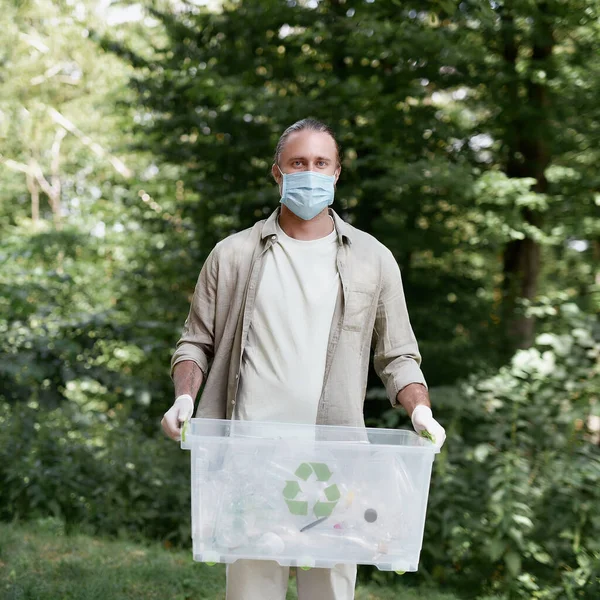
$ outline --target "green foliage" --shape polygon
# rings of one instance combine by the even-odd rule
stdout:
[[[272,151],[283,128],[299,118],[312,115],[333,125],[343,148],[343,169],[336,196],[336,208],[355,225],[374,234],[394,252],[402,269],[411,317],[423,353],[425,372],[431,385],[447,384],[477,369],[506,360],[512,352],[504,321],[523,308],[513,295],[500,288],[513,277],[529,281],[526,292],[554,293],[557,272],[570,298],[589,303],[593,246],[573,252],[570,241],[598,239],[593,213],[597,174],[587,166],[596,164],[598,141],[595,95],[600,85],[600,64],[590,42],[597,30],[598,3],[594,0],[544,3],[544,10],[528,2],[505,4],[437,2],[425,7],[420,2],[280,2],[276,0],[239,0],[216,10],[193,8],[175,13],[159,1],[147,5],[166,44],[147,46],[143,57],[105,31],[93,30],[92,37],[136,68],[130,83],[142,107],[133,130],[164,164],[182,167],[181,186],[194,191],[178,203],[196,231],[196,255],[203,260],[216,241],[270,213],[278,200],[270,174]],[[509,250],[519,257],[526,251],[519,244],[531,241],[544,251],[543,271],[523,274],[505,256]]]
[[[182,453],[176,444],[161,434],[150,437],[143,434],[135,420],[116,413],[81,412],[75,403],[41,413],[37,402],[11,406],[0,404],[0,520],[25,520],[41,516],[52,515],[63,520],[69,528],[75,525],[84,525],[89,531],[137,538],[143,536],[168,540],[178,544],[190,539],[190,482],[188,453]]]
[[[4,75],[0,82],[0,314],[0,401],[38,401],[42,410],[55,408],[66,400],[97,409],[125,405],[148,434],[156,431],[156,420],[169,406],[174,392],[168,376],[170,355],[188,305],[195,278],[189,274],[198,268],[193,230],[175,212],[175,202],[190,192],[179,186],[177,168],[160,167],[160,180],[151,186],[157,197],[151,197],[144,187],[159,170],[149,152],[133,148],[133,139],[126,131],[136,116],[135,103],[128,112],[124,107],[134,93],[125,87],[130,67],[111,53],[101,53],[89,35],[91,28],[103,22],[104,14],[92,0],[73,3],[43,1],[11,4],[0,15],[0,54]],[[60,207],[51,211],[47,189],[39,181],[60,187]],[[38,194],[39,214],[34,216],[34,191]],[[128,39],[137,48],[133,31],[128,32]]]
[[[597,598],[600,591],[600,520],[597,509],[600,504],[600,433],[592,415],[600,416],[600,333],[596,320],[585,316],[572,303],[561,306],[559,317],[568,329],[565,333],[545,333],[538,336],[534,347],[517,352],[510,364],[491,377],[473,377],[461,387],[452,407],[448,400],[437,405],[437,413],[448,426],[448,439],[445,450],[436,460],[426,527],[423,561],[437,579],[453,583],[460,589],[487,589],[507,598]]]
[[[320,2],[316,7],[306,3],[283,3],[276,0],[247,0],[226,5],[224,11],[191,10],[182,15],[150,8],[150,14],[162,23],[169,50],[155,48],[149,63],[137,69],[131,83],[139,96],[144,116],[134,130],[165,164],[184,166],[181,177],[185,187],[197,193],[179,204],[195,226],[200,257],[205,257],[216,241],[270,213],[277,204],[277,192],[270,174],[273,150],[283,129],[299,118],[313,116],[331,123],[343,147],[343,168],[334,207],[355,225],[375,235],[393,251],[402,268],[411,317],[424,353],[435,367],[426,373],[432,383],[447,383],[496,358],[496,328],[491,319],[497,247],[475,236],[479,218],[471,188],[481,168],[473,169],[473,151],[456,137],[472,135],[471,126],[460,128],[455,121],[456,106],[450,97],[440,104],[431,100],[434,90],[452,90],[462,79],[447,66],[458,60],[453,30],[428,17],[419,3]],[[112,37],[93,32],[105,48],[115,49]],[[120,55],[136,64],[127,50],[116,50]],[[468,349],[477,344],[476,354]]]
[[[0,256],[0,397],[9,402],[32,399],[38,402],[43,409],[56,407],[66,400],[77,402],[83,408],[108,409],[121,404],[133,409],[139,423],[149,432],[155,428],[155,419],[165,411],[172,395],[171,383],[168,378],[171,340],[177,329],[171,322],[186,311],[187,297],[182,295],[175,304],[171,296],[181,285],[175,282],[168,288],[161,287],[162,276],[154,280],[152,275],[160,269],[178,270],[186,261],[181,257],[178,240],[165,243],[162,232],[154,235],[133,226],[134,213],[128,218],[123,212],[119,219],[106,211],[106,230],[100,235],[90,235],[86,221],[78,227],[68,225],[58,232],[46,227],[28,230],[18,227],[5,227]],[[162,250],[163,254],[159,268],[153,257]],[[157,374],[163,372],[160,384],[156,382]]]
[[[336,1],[236,0],[216,9],[151,0],[143,3],[149,18],[111,29],[91,0],[72,3],[43,1],[8,4],[0,16],[0,217],[0,520],[51,515],[95,532],[153,537],[184,544],[189,538],[187,458],[156,432],[173,395],[167,367],[203,260],[215,242],[267,215],[277,204],[277,193],[269,173],[273,149],[282,130],[294,120],[310,115],[331,123],[341,142],[343,168],[334,206],[347,220],[375,235],[392,250],[402,269],[408,303],[437,417],[450,430],[446,448],[436,462],[421,570],[423,576],[469,592],[482,589],[498,598],[599,598],[598,448],[587,416],[598,413],[598,326],[581,315],[600,309],[597,263],[599,251],[600,70],[598,0],[490,2]],[[540,252],[539,270],[531,272],[535,295],[513,302],[516,312],[535,317],[538,338],[532,349],[504,353],[506,288],[509,271],[506,252],[530,241]],[[370,423],[410,426],[400,412],[381,414],[388,401],[366,404]],[[60,185],[61,206],[52,208],[41,182]],[[362,569],[376,583],[389,584],[386,574]],[[13,588],[35,596],[45,585],[37,579],[30,588]],[[34,188],[39,192],[39,216],[34,219]],[[373,377],[368,397],[380,396]],[[38,165],[32,180],[24,172]]]

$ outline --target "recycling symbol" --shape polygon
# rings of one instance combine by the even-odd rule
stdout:
[[[307,483],[314,477],[319,482],[328,482],[333,474],[325,463],[314,463],[302,462],[294,473],[298,479],[294,480],[287,480],[282,493],[289,510],[292,515],[309,515],[309,501],[304,499],[304,493],[300,481]],[[340,497],[340,493],[336,484],[332,484],[322,489],[322,496],[313,504],[312,511],[317,518],[326,517],[331,515]]]

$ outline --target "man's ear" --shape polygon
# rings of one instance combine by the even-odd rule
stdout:
[[[282,177],[279,169],[277,165],[278,164],[273,163],[271,172],[273,177],[278,185],[281,185],[282,181]]]
[[[342,169],[341,165],[338,165],[338,166],[335,173],[335,180],[334,185],[338,183],[337,182],[341,173],[341,169]]]

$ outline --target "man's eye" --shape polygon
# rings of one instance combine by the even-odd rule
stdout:
[[[301,166],[301,161],[297,160],[295,161],[293,161],[293,166],[297,167],[300,166]]]
[[[324,167],[326,166],[326,162],[324,161],[318,161],[318,163],[317,163],[319,167]]]

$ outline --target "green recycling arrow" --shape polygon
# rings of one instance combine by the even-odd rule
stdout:
[[[296,480],[287,480],[284,488],[282,494],[289,509],[291,514],[308,516],[309,507],[307,501],[296,499],[302,491],[300,483]],[[331,515],[341,496],[340,492],[336,484],[332,484],[323,490],[326,499],[321,499],[316,502],[313,507],[313,512],[318,518],[326,517]],[[294,474],[301,480],[306,482],[313,474],[319,482],[327,482],[333,474],[329,468],[325,463],[312,463],[304,462],[299,465]]]

